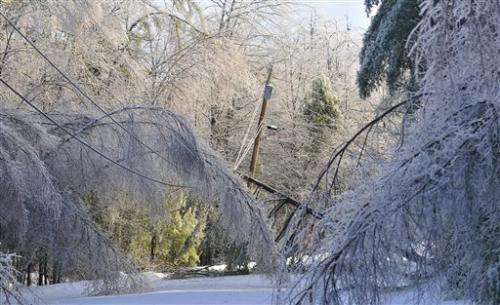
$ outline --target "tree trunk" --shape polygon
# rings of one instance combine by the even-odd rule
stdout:
[[[38,264],[38,286],[42,286],[43,284],[43,259],[41,259]]]
[[[43,271],[44,285],[48,285],[49,280],[48,279],[48,260],[47,255],[45,255],[44,260],[43,267]]]
[[[57,263],[55,261],[53,265],[52,276],[52,284],[55,284],[60,283],[61,279],[61,272],[59,267]]]
[[[57,267],[55,262],[53,265],[52,273],[51,284],[56,284],[56,279]]]
[[[155,258],[155,253],[157,242],[157,236],[155,231],[152,235],[151,239],[150,248],[150,257],[151,263]]]
[[[32,267],[32,263],[30,262],[27,266],[27,268],[26,273],[27,271],[26,283],[28,287],[31,286],[32,283],[31,278]]]

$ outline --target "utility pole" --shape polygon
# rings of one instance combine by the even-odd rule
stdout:
[[[259,152],[261,139],[262,127],[263,122],[265,117],[268,101],[271,99],[273,87],[270,84],[273,68],[271,64],[268,69],[268,73],[265,85],[260,114],[257,127],[258,128],[258,132],[254,142],[253,150],[251,160],[249,171],[249,177],[254,178],[257,166]]]

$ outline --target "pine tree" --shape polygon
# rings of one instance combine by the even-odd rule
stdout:
[[[377,88],[385,82],[391,92],[393,92],[399,88],[410,88],[414,85],[413,74],[414,66],[408,56],[406,45],[409,35],[421,19],[419,13],[419,6],[420,0],[366,0],[365,3],[368,14],[373,8],[373,7],[380,4],[377,12],[373,18],[370,26],[363,39],[363,47],[360,56],[360,69],[358,73],[357,82],[361,97],[366,98]]]
[[[203,225],[196,218],[196,213],[192,203],[186,195],[181,196],[169,202],[166,207],[169,215],[169,220],[163,230],[163,249],[166,261],[169,265],[178,266],[195,266],[199,261],[199,254],[197,250],[202,238]]]
[[[306,105],[305,114],[312,123],[319,125],[330,125],[334,123],[335,119],[339,116],[339,112],[338,107],[339,101],[332,91],[330,79],[326,76],[322,75],[313,80],[310,93]]]
[[[304,170],[318,161],[320,153],[324,147],[330,134],[329,133],[337,127],[337,120],[339,116],[339,110],[338,108],[339,100],[334,94],[331,85],[331,80],[326,76],[322,75],[312,80],[311,90],[305,101],[305,107],[304,111],[305,119],[308,125],[309,141],[307,149],[308,157],[308,162],[306,162]]]

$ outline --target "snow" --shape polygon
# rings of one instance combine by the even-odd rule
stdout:
[[[33,288],[33,292],[47,305],[111,305],[125,304],[171,305],[203,305],[234,304],[257,305],[271,304],[273,290],[271,281],[262,275],[254,275],[183,279],[177,280],[166,280],[162,274],[149,272],[144,275],[149,281],[153,291],[142,293],[121,295],[90,297],[84,297],[86,282],[66,283]]]
[[[141,293],[121,295],[85,297],[85,282],[67,283],[32,288],[32,292],[40,298],[42,304],[53,305],[218,305],[223,304],[246,305],[271,305],[274,293],[273,285],[270,279],[262,275],[253,275],[197,278],[185,279],[166,279],[164,274],[149,272],[143,274],[149,282],[152,291]],[[390,294],[384,304],[389,305],[404,305],[413,304],[413,294],[409,291]],[[419,304],[424,305],[469,305],[467,301],[441,301],[436,299],[426,298]]]
[[[94,297],[60,300],[48,304],[82,305],[102,305],[135,304],[180,304],[190,304],[194,305],[203,304],[207,305],[210,304],[235,304],[256,305],[271,304],[271,289],[245,289],[241,290],[235,289],[202,289],[198,290],[165,290],[149,293],[114,296]]]

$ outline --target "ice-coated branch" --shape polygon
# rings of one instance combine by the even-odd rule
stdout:
[[[499,244],[498,236],[500,185],[500,146],[499,136],[500,84],[498,76],[500,65],[497,59],[500,9],[496,1],[428,1],[421,3],[422,20],[413,34],[412,56],[416,67],[424,67],[424,71],[418,71],[420,90],[419,108],[410,118],[403,145],[393,152],[376,177],[368,180],[352,191],[333,196],[328,191],[313,194],[312,199],[326,201],[325,220],[306,227],[298,214],[288,232],[290,244],[285,253],[299,262],[292,270],[302,274],[284,300],[293,304],[380,304],[387,290],[410,285],[426,293],[438,292],[443,290],[480,303],[494,304],[498,298]],[[342,148],[335,152],[326,168],[336,171],[343,152]],[[324,170],[319,179],[327,174]]]

